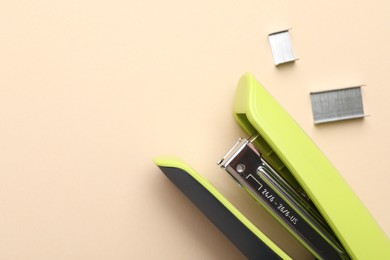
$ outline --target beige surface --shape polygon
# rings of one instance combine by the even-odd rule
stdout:
[[[152,163],[152,157],[164,154],[180,156],[209,179],[273,239],[294,256],[301,259],[310,259],[309,255],[214,164],[243,133],[232,117],[232,102],[237,81],[244,72],[251,70],[316,142],[337,167],[389,236],[390,230],[388,154],[390,125],[389,121],[390,51],[390,3],[386,1],[320,1],[299,3],[292,1],[0,1],[0,259],[238,259],[243,257],[161,173]],[[314,126],[312,120],[309,91],[351,86],[364,83],[363,96],[366,113],[371,115],[363,120]],[[267,33],[291,27],[295,52],[300,59],[292,66],[274,67],[267,39]]]

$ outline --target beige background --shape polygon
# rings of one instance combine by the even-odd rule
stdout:
[[[388,155],[390,125],[389,121],[390,51],[390,3],[386,1],[259,1],[59,1],[39,0],[35,1],[0,1],[0,259],[239,259],[244,257],[159,171],[151,162],[155,156],[167,154],[181,157],[209,179],[269,236],[294,257],[301,259],[310,259],[309,254],[243,192],[215,163],[243,132],[232,117],[232,104],[237,81],[244,72],[251,70],[328,156],[389,236],[390,228]],[[365,119],[317,126],[313,126],[309,92],[351,86],[364,83],[363,94],[365,110],[368,115]],[[267,37],[268,33],[291,27],[294,49],[299,59],[293,66],[274,67]]]

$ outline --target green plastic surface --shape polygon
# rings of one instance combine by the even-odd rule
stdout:
[[[238,220],[242,223],[254,234],[270,248],[283,259],[292,259],[287,254],[274,243],[262,232],[249,220],[234,206],[206,179],[198,173],[187,164],[181,160],[175,157],[160,157],[154,160],[154,161],[157,166],[164,167],[169,167],[178,168],[183,170],[189,174],[195,179],[204,187],[219,201],[231,212],[236,216]]]
[[[294,120],[255,78],[252,74],[248,73],[239,80],[234,106],[234,114],[239,123],[249,135],[259,133],[261,137],[257,143],[260,147],[268,161],[290,180],[295,178],[309,196],[331,227],[350,256],[354,259],[390,259],[390,244],[389,240],[367,209],[332,164]]]

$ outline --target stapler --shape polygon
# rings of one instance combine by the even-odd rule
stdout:
[[[390,241],[364,205],[332,164],[296,122],[255,78],[252,74],[247,73],[239,80],[234,103],[234,116],[249,137],[240,139],[218,163],[238,183],[285,228],[317,259],[390,259]],[[158,157],[154,162],[162,171],[249,259],[291,259],[291,257],[272,241],[220,193],[214,186],[187,164],[178,158]]]

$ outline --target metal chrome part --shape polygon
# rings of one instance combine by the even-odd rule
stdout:
[[[254,147],[253,142],[257,136],[253,136],[247,139],[240,138],[236,144],[223,158],[218,164],[223,168],[242,186],[264,207],[281,223],[310,251],[317,257],[323,259],[348,259],[349,257],[326,222],[302,189],[297,190],[291,187],[287,181],[265,161],[260,152]]]

